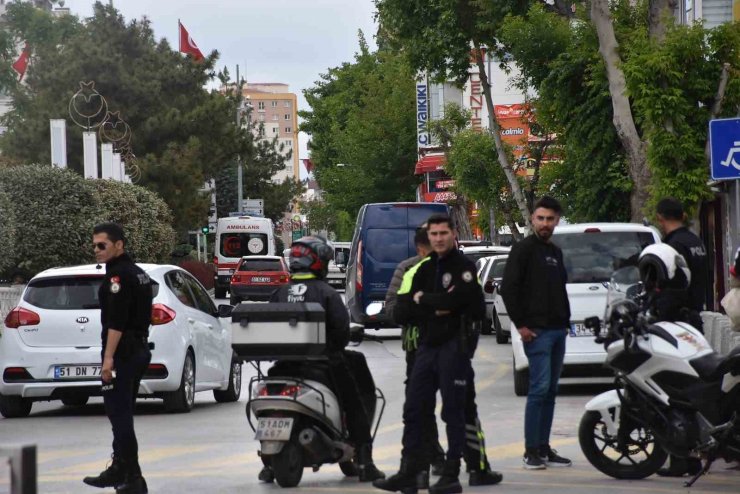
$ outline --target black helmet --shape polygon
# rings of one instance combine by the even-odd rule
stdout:
[[[334,253],[332,248],[325,240],[320,237],[312,236],[306,236],[292,243],[290,251],[290,268],[291,272],[311,272],[321,279],[327,275],[329,261],[333,260]]]
[[[685,259],[673,248],[667,244],[654,244],[647,247],[640,253],[638,266],[640,273],[640,278],[647,291],[671,289],[676,290],[687,290],[691,280],[691,274]]]

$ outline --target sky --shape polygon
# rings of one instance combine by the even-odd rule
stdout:
[[[219,51],[218,70],[226,66],[234,78],[236,65],[240,65],[240,75],[250,82],[277,82],[288,83],[291,91],[298,95],[299,110],[309,109],[301,90],[311,87],[327,69],[351,61],[358,48],[358,29],[362,29],[371,48],[375,48],[374,36],[377,28],[374,19],[374,5],[372,0],[113,0],[113,4],[127,20],[139,19],[145,16],[150,19],[156,38],[167,38],[173,48],[178,46],[177,22],[179,18],[203,53],[207,55],[214,49]],[[64,5],[81,18],[91,16],[94,0],[66,0]],[[299,159],[308,158],[306,145],[308,137],[303,132],[299,136]],[[305,177],[306,171],[301,165],[301,176]]]

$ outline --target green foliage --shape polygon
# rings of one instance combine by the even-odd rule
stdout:
[[[356,54],[354,63],[346,63],[331,69],[311,88],[303,91],[312,110],[300,112],[304,120],[301,129],[311,135],[311,158],[316,168],[314,174],[324,192],[323,198],[328,207],[337,214],[343,211],[352,219],[364,203],[406,200],[413,200],[418,179],[413,174],[416,157],[415,99],[413,81],[415,75],[402,55],[394,55],[383,51],[371,53],[360,33],[360,52]]]
[[[11,197],[0,188],[0,272],[11,266],[15,256],[15,249],[18,226],[17,221],[17,217],[13,205]]]
[[[23,228],[15,228],[15,241],[7,246],[5,238],[0,244],[0,255],[10,266],[32,274],[52,267],[79,264],[93,261],[90,245],[93,225],[105,221],[116,221],[123,225],[129,240],[128,249],[139,262],[163,262],[169,259],[175,237],[171,224],[172,216],[166,204],[152,192],[135,185],[101,180],[86,180],[74,172],[41,165],[29,165],[0,169],[0,210],[3,206],[2,197],[8,197],[10,206],[7,218],[22,218]]]

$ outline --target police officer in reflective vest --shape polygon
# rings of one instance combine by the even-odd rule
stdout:
[[[135,433],[133,415],[135,401],[141,379],[151,360],[151,353],[147,342],[150,323],[153,293],[151,280],[147,274],[135,264],[125,252],[125,236],[121,226],[114,223],[104,223],[96,226],[93,231],[93,247],[97,262],[106,264],[106,274],[99,290],[102,328],[102,391],[106,413],[111,423],[113,434],[113,452],[111,465],[98,476],[82,479],[86,484],[100,488],[115,487],[117,494],[146,494],[148,490],[138,462],[138,445]]]
[[[389,491],[407,491],[426,487],[426,470],[430,460],[424,451],[424,427],[429,409],[433,409],[436,390],[440,390],[443,402],[442,417],[446,424],[448,443],[447,459],[438,482],[428,488],[431,494],[449,494],[463,492],[458,477],[466,440],[466,395],[471,376],[471,360],[477,341],[476,331],[484,317],[485,305],[482,290],[476,279],[475,265],[455,248],[455,235],[451,218],[444,214],[435,214],[426,222],[433,253],[416,266],[409,286],[402,286],[398,294],[396,322],[403,323],[417,322],[420,329],[420,339],[404,405],[404,427],[401,467],[398,473],[387,479],[374,482],[375,487]]]
[[[360,352],[353,352],[350,356],[345,348],[349,340],[349,315],[340,295],[324,281],[328,270],[328,264],[333,258],[333,250],[322,238],[310,236],[301,238],[292,244],[290,254],[291,283],[276,290],[271,297],[270,302],[298,303],[311,302],[319,303],[325,309],[327,351],[332,378],[345,415],[348,432],[357,452],[357,463],[360,482],[367,482],[386,477],[383,473],[376,468],[372,458],[372,437],[370,431],[372,417],[368,417],[360,395],[359,388],[375,387],[373,383],[360,382],[360,375],[371,376],[364,357]],[[273,480],[274,476],[269,465],[265,465],[259,476],[260,480],[268,482]],[[363,366],[363,371],[356,374],[353,369]]]

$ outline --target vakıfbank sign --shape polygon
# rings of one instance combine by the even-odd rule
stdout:
[[[417,111],[416,115],[417,121],[417,148],[421,149],[430,145],[430,136],[428,128],[429,112],[429,93],[428,86],[425,81],[416,83],[416,101]]]

